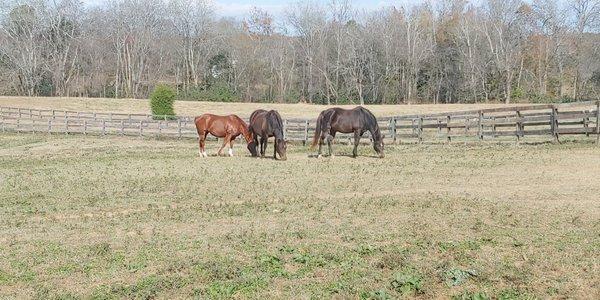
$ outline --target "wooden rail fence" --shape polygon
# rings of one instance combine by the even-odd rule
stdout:
[[[557,141],[564,135],[596,135],[596,141],[600,143],[600,100],[563,104],[548,104],[510,107],[415,115],[407,115],[379,118],[378,122],[383,133],[386,137],[386,143],[451,141],[462,140],[514,140],[518,142],[527,137],[542,137]],[[29,132],[33,133],[114,135],[152,137],[197,138],[193,117],[183,116],[172,118],[165,116],[157,117],[145,114],[102,113],[0,107],[0,132]],[[315,119],[284,119],[284,134],[288,140],[306,144],[311,141],[315,128]],[[337,140],[352,142],[352,134],[339,134]],[[367,132],[365,142],[370,138]]]

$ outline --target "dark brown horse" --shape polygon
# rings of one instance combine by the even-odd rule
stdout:
[[[260,151],[261,157],[264,157],[267,146],[268,138],[273,137],[275,138],[274,145],[274,153],[273,157],[276,159],[278,153],[282,160],[287,160],[286,151],[287,146],[283,133],[283,122],[281,117],[278,112],[274,110],[268,111],[260,109],[253,112],[250,117],[250,122],[249,129],[254,137],[255,144],[258,144],[258,136],[260,136]]]
[[[229,143],[229,155],[233,157],[233,143],[237,136],[243,135],[248,145],[247,148],[253,156],[257,156],[255,143],[252,134],[249,130],[247,124],[242,119],[235,115],[221,116],[210,114],[204,114],[195,118],[195,123],[199,138],[200,154],[204,157],[208,156],[205,150],[205,141],[208,134],[209,133],[216,137],[224,138],[223,144],[219,150],[217,155],[221,156],[223,148]]]
[[[357,157],[357,149],[361,137],[367,130],[371,133],[374,149],[382,159],[384,156],[384,145],[383,141],[384,137],[381,134],[376,118],[370,111],[360,106],[353,109],[348,110],[340,108],[331,108],[321,112],[317,120],[316,128],[312,145],[312,149],[319,143],[318,156],[321,157],[321,150],[324,140],[326,139],[328,146],[330,156],[332,156],[332,142],[337,132],[346,133],[354,133],[354,142],[353,157]]]

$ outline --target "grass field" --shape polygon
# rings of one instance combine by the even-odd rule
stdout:
[[[598,299],[600,295],[600,201],[600,148],[586,142],[531,145],[427,145],[387,146],[384,160],[372,158],[372,150],[364,145],[358,160],[343,156],[320,159],[308,157],[308,149],[292,145],[286,162],[247,157],[238,143],[235,158],[199,158],[195,141],[61,136],[0,134],[0,298],[215,298],[362,298],[381,299],[403,297],[481,299],[579,298]],[[350,155],[351,147],[337,144],[336,152]],[[208,153],[215,153],[217,145],[212,144]]]
[[[0,106],[28,108],[69,110],[76,111],[111,112],[130,113],[141,113],[150,114],[148,100],[132,99],[110,99],[88,98],[16,97],[0,97]],[[316,118],[320,112],[328,106],[321,105],[299,104],[274,104],[252,103],[232,103],[177,101],[175,105],[175,110],[178,115],[194,116],[209,112],[216,114],[237,114],[243,117],[249,117],[253,110],[260,108],[278,110],[284,118]],[[367,106],[376,116],[390,116],[404,114],[428,113],[466,110],[499,107],[505,106],[501,104],[456,104],[430,105],[375,105]],[[354,104],[346,107],[354,107]]]

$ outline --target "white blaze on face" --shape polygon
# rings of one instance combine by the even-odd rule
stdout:
[[[233,157],[233,150],[231,147],[228,152],[229,154],[229,156]]]

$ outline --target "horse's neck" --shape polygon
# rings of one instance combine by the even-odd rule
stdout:
[[[379,140],[381,136],[381,133],[378,127],[374,125],[370,125],[368,129],[372,136],[373,140]]]
[[[266,115],[265,121],[266,119],[266,125],[270,129],[266,131],[272,131],[267,134],[273,134],[276,140],[277,139],[283,139],[283,128],[275,114],[274,114],[270,112]]]

